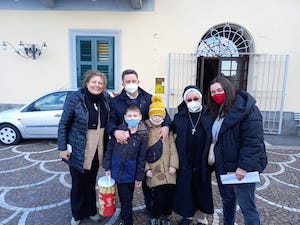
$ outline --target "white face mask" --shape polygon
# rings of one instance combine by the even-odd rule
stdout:
[[[130,84],[126,84],[125,88],[126,92],[130,93],[131,94],[132,94],[138,90],[138,85],[133,83],[128,83]]]
[[[192,102],[188,102],[187,105],[188,108],[190,112],[194,113],[196,112],[200,112],[202,109],[202,104],[200,102],[194,101],[190,101]]]
[[[156,126],[158,126],[162,124],[164,120],[162,120],[159,122],[154,121],[151,116],[149,119],[152,124]]]

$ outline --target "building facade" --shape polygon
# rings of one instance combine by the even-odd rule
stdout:
[[[265,133],[297,135],[298,129],[292,114],[300,111],[300,103],[297,99],[299,78],[297,65],[300,60],[299,28],[300,14],[300,2],[293,0],[282,1],[274,0],[243,2],[235,0],[224,1],[178,0],[118,0],[114,1],[96,0],[87,1],[45,0],[41,1],[29,0],[2,0],[0,4],[1,43],[5,43],[0,50],[1,89],[0,104],[22,104],[43,93],[57,89],[80,87],[84,72],[89,69],[98,69],[108,76],[108,89],[121,91],[121,72],[130,67],[139,73],[141,86],[149,92],[161,94],[169,108],[170,112],[174,112],[177,105],[180,101],[183,88],[189,84],[197,84],[205,95],[210,80],[216,75],[225,74],[238,88],[246,90],[255,96],[258,105],[263,113]]]

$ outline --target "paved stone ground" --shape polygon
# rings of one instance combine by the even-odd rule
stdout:
[[[27,224],[48,225],[59,225],[70,224],[71,215],[69,194],[70,190],[70,177],[67,166],[58,157],[57,146],[55,140],[42,140],[38,141],[24,141],[21,145],[15,146],[6,146],[0,145],[0,224],[19,225]],[[262,225],[300,225],[300,146],[276,146],[268,145],[268,150],[269,164],[265,171],[261,176],[261,181],[258,185],[257,192],[257,204],[260,212]],[[149,224],[149,218],[143,206],[143,198],[141,189],[136,189],[134,199],[134,219],[135,225],[145,225]],[[213,183],[215,214],[209,217],[209,223],[215,225],[222,224],[222,210],[219,193],[214,178]],[[119,218],[119,203],[117,198],[117,210],[114,216],[109,218],[104,218],[97,224],[106,224],[111,225],[118,224]],[[242,225],[243,221],[240,210],[238,210],[236,224]],[[180,218],[174,214],[171,217],[171,224],[177,224]],[[84,225],[96,224],[86,219],[80,222]],[[100,171],[99,176],[103,175],[103,171]]]

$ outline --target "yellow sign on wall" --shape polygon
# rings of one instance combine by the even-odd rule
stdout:
[[[165,89],[164,84],[165,78],[155,78],[155,93],[158,94],[164,94],[164,87]]]

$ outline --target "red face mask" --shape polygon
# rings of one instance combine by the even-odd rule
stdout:
[[[214,101],[218,104],[222,104],[224,101],[226,96],[225,92],[221,93],[217,93],[212,96],[211,96],[213,100]]]

